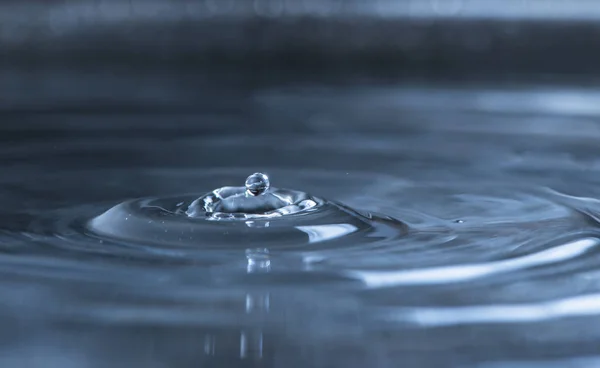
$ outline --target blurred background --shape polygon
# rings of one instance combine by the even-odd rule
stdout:
[[[500,83],[510,81],[594,83],[600,64],[598,44],[600,9],[594,0],[565,1],[553,0],[301,0],[172,0],[109,0],[17,1],[4,0],[0,5],[0,109],[7,110],[99,103],[122,105],[135,102],[155,106],[185,105],[196,108],[201,85],[221,86],[232,84],[242,87],[279,83],[340,83],[376,81],[386,83],[402,80],[493,82]]]

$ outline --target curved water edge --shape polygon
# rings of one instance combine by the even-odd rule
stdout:
[[[276,249],[295,248],[327,241],[339,240],[343,237],[355,235],[353,241],[372,242],[369,238],[376,234],[385,234],[390,240],[408,232],[408,227],[403,223],[388,217],[379,216],[369,213],[361,214],[343,205],[321,199],[300,191],[270,187],[269,178],[260,172],[249,176],[244,187],[222,187],[200,196],[191,196],[160,199],[141,199],[120,204],[89,221],[87,228],[91,233],[117,240],[177,247],[228,249],[232,246],[259,247]]]
[[[358,211],[328,200],[321,200],[319,206],[308,211],[267,219],[233,219],[219,221],[189,217],[184,211],[202,195],[187,195],[126,201],[91,219],[86,228],[74,224],[80,222],[82,212],[76,208],[60,215],[65,222],[51,222],[44,225],[57,241],[50,241],[38,228],[35,232],[46,244],[84,254],[105,253],[118,258],[105,265],[83,264],[76,260],[29,259],[25,264],[4,258],[0,268],[16,277],[40,277],[55,281],[77,277],[81,282],[112,283],[137,301],[108,306],[92,296],[79,307],[63,313],[58,302],[48,301],[47,306],[58,319],[83,323],[203,327],[216,324],[222,328],[242,328],[239,333],[241,355],[253,356],[270,346],[281,325],[293,326],[297,334],[328,343],[359,339],[367,332],[359,332],[351,316],[360,313],[368,331],[397,331],[404,328],[449,328],[456,326],[530,325],[600,315],[597,292],[579,295],[572,289],[556,286],[552,293],[532,293],[529,301],[508,288],[516,281],[528,280],[530,289],[548,290],[546,282],[560,269],[570,278],[585,274],[599,263],[593,258],[600,242],[594,235],[596,220],[592,215],[596,209],[594,201],[541,189],[536,195],[523,192],[512,194],[520,203],[506,197],[458,196],[459,201],[484,208],[490,206],[488,220],[466,216],[445,219],[407,209],[394,213],[400,220]],[[301,305],[311,309],[316,298],[337,309],[323,308],[319,320],[331,333],[316,336],[310,326],[316,316],[297,314]],[[478,300],[448,303],[439,300],[439,296],[454,290],[458,298],[492,287],[498,293],[482,292]],[[154,265],[151,272],[134,260],[178,259],[187,261],[176,268]],[[219,354],[220,335],[207,334],[204,350]],[[517,202],[530,214],[510,223],[506,216]],[[306,323],[301,326],[279,316],[287,311]],[[588,232],[564,233],[565,226],[569,228],[586,227]],[[210,305],[225,302],[232,306],[216,311]],[[93,205],[87,213],[92,214],[100,208]],[[403,186],[402,190],[410,193],[410,186]],[[240,317],[239,306],[247,311]]]
[[[250,218],[233,210],[236,216],[214,216],[216,205],[214,194],[217,190],[203,195],[192,195],[167,198],[132,200],[118,205],[88,222],[88,231],[110,240],[182,249],[207,251],[244,249],[247,260],[246,274],[261,273],[260,285],[278,285],[277,278],[287,280],[285,285],[304,285],[297,281],[305,277],[309,286],[315,279],[310,274],[320,275],[320,281],[333,285],[354,280],[360,282],[346,284],[355,290],[369,290],[371,294],[404,287],[437,287],[481,282],[502,283],[502,275],[534,277],[542,270],[577,262],[597,251],[600,239],[589,234],[556,235],[566,240],[544,248],[525,243],[503,245],[512,247],[494,256],[492,251],[483,261],[432,266],[413,264],[403,270],[398,263],[382,262],[379,256],[394,257],[394,252],[411,259],[411,253],[419,257],[444,244],[448,245],[447,252],[462,251],[456,245],[465,234],[481,232],[482,226],[502,232],[536,231],[524,216],[522,225],[499,218],[484,225],[469,218],[458,220],[431,220],[423,213],[420,225],[412,227],[393,218],[358,212],[339,204],[304,194],[296,196],[296,202],[314,199],[315,206],[271,217],[260,214],[277,210],[259,196]],[[381,321],[426,327],[477,324],[529,323],[600,314],[599,294],[572,296],[565,293],[564,297],[518,304],[512,303],[435,307],[428,305],[405,307],[390,307],[373,305],[370,317],[374,322]],[[539,191],[540,197],[522,194],[517,197],[530,199],[518,204],[525,207],[548,209],[542,202],[553,203],[554,211],[541,213],[536,222],[550,227],[569,218],[578,222],[597,221],[588,208],[592,199],[574,197],[547,189]],[[462,199],[479,199],[496,207],[509,199],[460,195]],[[229,195],[218,198],[247,198],[246,187],[230,187]],[[401,250],[401,244],[418,240],[419,248]],[[359,256],[369,268],[360,269],[361,262],[352,263]],[[290,268],[289,255],[299,260]],[[380,266],[374,270],[364,258]],[[286,207],[295,201],[281,202],[280,207]],[[204,204],[202,214],[198,209],[199,203]],[[276,267],[278,261],[289,268]],[[430,236],[428,243],[423,241],[426,234]],[[283,251],[288,254],[288,260],[281,256]],[[249,202],[241,202],[247,211]],[[240,278],[232,278],[231,282],[239,282]],[[350,241],[352,246],[339,245]],[[287,194],[296,192],[282,191]]]

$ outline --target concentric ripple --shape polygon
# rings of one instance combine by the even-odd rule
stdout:
[[[152,327],[168,329],[161,344],[173,344],[166,354],[178,353],[181,346],[193,346],[191,354],[232,356],[249,347],[272,347],[281,341],[306,347],[305,342],[328,348],[347,342],[352,348],[363,347],[396,359],[383,367],[398,365],[397,355],[415,359],[424,366],[442,367],[460,351],[479,360],[539,360],[544,354],[519,345],[560,352],[557,346],[569,346],[563,357],[597,354],[600,308],[600,197],[596,135],[589,138],[553,135],[531,120],[525,130],[511,117],[470,109],[419,109],[407,101],[397,107],[398,94],[367,100],[339,89],[329,97],[311,93],[278,91],[253,97],[257,115],[269,122],[267,128],[211,135],[190,122],[189,137],[175,131],[165,140],[161,129],[133,143],[130,137],[112,138],[109,144],[87,132],[77,139],[38,143],[33,148],[7,143],[1,149],[17,163],[3,167],[0,191],[0,271],[8,322],[26,312],[53,327],[65,322],[80,326]],[[180,326],[190,329],[226,329],[234,335],[220,339],[209,331],[197,341],[177,333]],[[310,131],[288,132],[282,123],[292,117],[310,125]],[[28,155],[44,165],[19,166],[20,159]],[[338,134],[335,121],[343,122],[348,134]],[[232,341],[233,349],[219,351],[224,341]],[[386,121],[371,133],[371,121]],[[363,367],[377,361],[367,354]],[[137,329],[126,338],[143,336]],[[408,122],[398,128],[398,117]],[[164,346],[151,339],[152,348]]]
[[[186,216],[184,211],[197,199],[199,195],[189,195],[166,198],[138,199],[119,204],[89,222],[87,228],[90,233],[110,239],[141,244],[154,244],[165,247],[196,249],[217,249],[226,250],[231,248],[268,247],[277,249],[290,248],[302,248],[322,242],[339,242],[343,236],[344,241],[361,243],[374,241],[383,237],[392,238],[407,233],[407,226],[401,222],[388,217],[369,214],[364,215],[335,202],[319,200],[319,205],[308,210],[271,218],[254,218],[235,221],[214,221],[204,218],[197,218]],[[328,244],[326,248],[334,245]]]

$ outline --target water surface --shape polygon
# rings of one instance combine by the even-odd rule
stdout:
[[[195,84],[184,79],[167,83],[159,77],[130,80],[115,76],[69,78],[54,73],[45,89],[26,93],[15,88],[2,105],[0,200],[0,272],[2,339],[0,362],[3,367],[453,367],[502,367],[595,366],[598,360],[600,289],[598,278],[600,163],[598,157],[600,93],[594,87],[469,85],[275,85],[228,89]],[[242,185],[247,175],[257,171],[268,173],[273,186],[304,191],[344,206],[349,212],[318,212],[319,225],[353,224],[359,231],[323,239],[284,227],[211,225],[190,236],[189,228],[166,224],[139,225],[145,217],[123,212],[110,217],[110,227],[136,235],[125,239],[94,231],[89,222],[124,201],[152,201],[173,206],[224,185]],[[98,87],[80,93],[82,80]],[[387,225],[370,226],[375,215]],[[25,82],[12,76],[15,87]]]

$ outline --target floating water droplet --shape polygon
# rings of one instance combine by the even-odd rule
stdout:
[[[254,173],[247,178],[245,182],[246,194],[250,196],[257,196],[263,194],[268,190],[270,186],[270,182],[268,176],[262,173]]]

